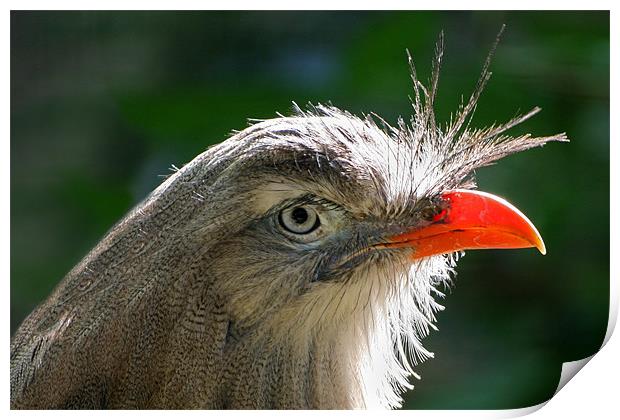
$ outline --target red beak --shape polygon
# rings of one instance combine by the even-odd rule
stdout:
[[[529,219],[515,207],[502,198],[484,192],[469,190],[453,190],[442,194],[442,198],[447,204],[446,208],[436,216],[433,223],[425,227],[416,229],[391,237],[385,247],[411,247],[413,251],[412,258],[416,259],[433,255],[449,253],[460,250],[481,249],[492,249],[525,248],[535,247],[544,255],[546,251],[542,238],[535,227]]]

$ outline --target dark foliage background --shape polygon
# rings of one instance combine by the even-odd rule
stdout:
[[[90,12],[12,12],[11,25],[11,332],[103,235],[107,229],[158,184],[172,163],[180,167],[208,146],[224,139],[231,130],[245,128],[248,118],[269,118],[289,110],[292,102],[328,102],[356,113],[375,111],[393,123],[398,115],[409,115],[410,84],[404,48],[411,49],[421,76],[428,77],[435,39],[442,28],[446,35],[446,50],[438,102],[438,115],[446,120],[464,95],[468,97],[496,32],[504,22],[508,27],[492,66],[494,76],[479,105],[474,123],[481,125],[505,120],[538,104],[544,112],[514,131],[543,135],[566,131],[572,140],[571,144],[553,144],[509,158],[478,173],[480,188],[507,197],[533,220],[546,240],[548,255],[543,257],[532,250],[471,252],[460,261],[456,286],[445,299],[447,309],[439,315],[439,329],[425,343],[437,356],[417,368],[423,379],[407,397],[405,408],[517,408],[548,400],[556,388],[562,362],[586,357],[599,349],[606,329],[609,291],[609,14],[605,12],[553,12]]]

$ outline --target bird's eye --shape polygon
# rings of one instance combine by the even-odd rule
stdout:
[[[302,235],[310,233],[317,229],[320,225],[320,220],[316,211],[312,207],[305,205],[291,207],[281,211],[279,215],[279,222],[282,227],[289,232],[298,235]]]

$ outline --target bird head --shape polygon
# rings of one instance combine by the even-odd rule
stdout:
[[[259,122],[219,146],[224,169],[212,188],[226,190],[220,214],[208,216],[222,219],[223,238],[209,250],[210,271],[240,333],[260,337],[268,348],[285,344],[302,356],[319,343],[359,370],[358,382],[366,405],[399,406],[399,391],[409,387],[408,378],[413,373],[411,365],[433,356],[420,343],[434,325],[436,311],[443,308],[434,299],[442,296],[461,250],[492,248],[538,248],[543,255],[546,251],[541,236],[527,217],[504,199],[474,189],[472,171],[513,152],[563,139],[563,135],[539,138],[503,136],[503,132],[517,120],[503,126],[473,131],[450,128],[447,133],[429,125],[429,108],[415,114],[409,126],[401,121],[397,127],[377,124],[372,116],[362,119],[333,107],[316,106],[307,111],[296,110],[296,115]],[[206,199],[211,194],[199,192]]]

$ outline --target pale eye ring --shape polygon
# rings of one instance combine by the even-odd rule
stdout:
[[[294,234],[299,235],[309,234],[315,230],[320,226],[320,219],[316,211],[312,207],[305,205],[300,205],[298,206],[290,207],[283,210],[279,213],[278,219],[281,226],[286,230]]]

